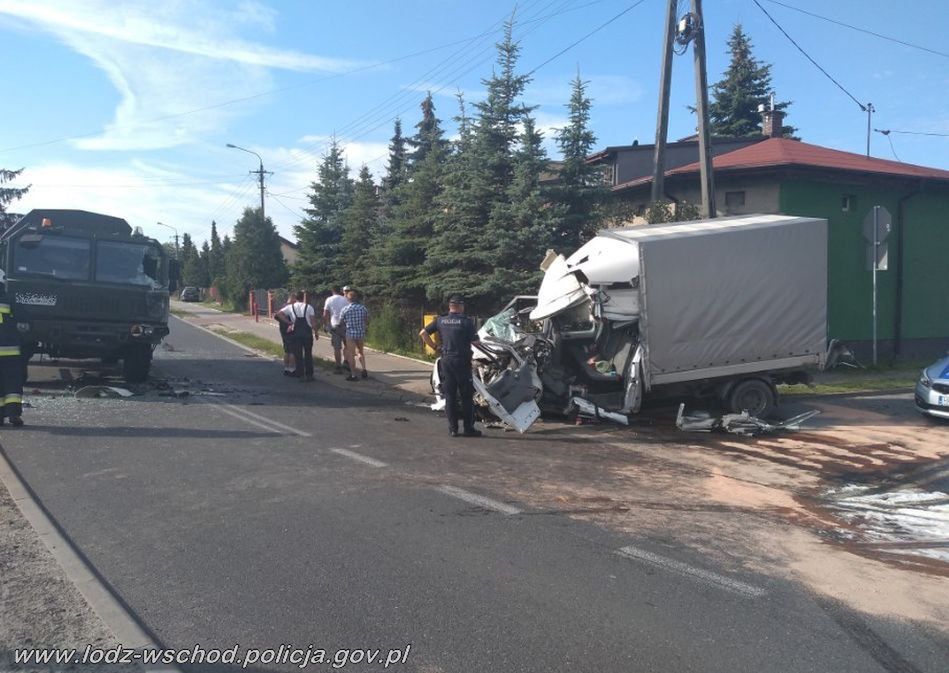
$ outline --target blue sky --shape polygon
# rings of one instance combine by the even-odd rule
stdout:
[[[158,239],[169,241],[172,231],[154,224],[160,221],[202,242],[215,219],[222,235],[229,232],[244,207],[258,205],[257,157],[224,146],[229,142],[259,153],[268,172],[266,210],[284,236],[291,237],[321,155],[334,132],[344,145],[354,174],[364,162],[380,178],[395,115],[409,134],[418,119],[418,104],[429,89],[448,133],[452,133],[458,90],[471,102],[481,99],[481,79],[490,75],[502,21],[515,9],[510,1],[430,0],[331,2],[312,0],[163,0],[0,0],[0,58],[4,64],[4,110],[0,133],[0,168],[26,168],[17,185],[33,184],[28,196],[12,208],[20,213],[34,207],[86,209],[121,216]],[[519,0],[517,11],[522,73],[537,68],[524,100],[539,106],[535,113],[555,159],[553,134],[565,121],[570,81],[578,72],[589,84],[597,147],[654,141],[664,0]],[[766,0],[759,1],[784,29],[857,100],[874,103],[874,128],[949,134],[949,58],[829,23]],[[803,141],[864,154],[867,118],[854,101],[808,62],[751,0],[705,0],[709,83],[717,82],[727,65],[726,42],[736,21],[742,23],[760,60],[770,63],[778,99],[793,101],[788,118]],[[949,1],[915,0],[911,9],[891,0],[780,0],[785,4],[945,54],[942,28],[949,24]],[[902,134],[871,134],[871,155],[949,170],[949,137]],[[669,138],[674,139],[694,133],[692,53],[675,59]],[[544,62],[628,9],[626,13],[553,60]]]

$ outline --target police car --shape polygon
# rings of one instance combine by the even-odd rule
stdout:
[[[918,412],[949,420],[949,354],[923,370],[915,390],[915,401]]]

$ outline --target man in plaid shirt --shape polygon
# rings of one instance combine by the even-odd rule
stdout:
[[[362,369],[361,376],[364,379],[368,378],[366,367],[364,349],[364,342],[369,322],[369,316],[368,309],[361,303],[362,295],[358,290],[350,289],[346,294],[350,304],[344,308],[341,314],[341,320],[345,325],[346,336],[345,347],[345,359],[350,371],[347,381],[354,381],[358,380],[355,374],[355,357],[357,350]]]

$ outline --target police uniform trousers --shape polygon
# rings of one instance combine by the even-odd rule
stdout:
[[[458,410],[460,405],[461,414],[465,430],[474,430],[473,384],[471,364],[470,360],[443,357],[440,361],[441,385],[442,393],[445,399],[445,409],[450,430],[458,430]]]
[[[2,397],[2,407],[0,407],[0,419],[18,417],[22,416],[23,374],[24,364],[20,352],[19,346],[0,346],[0,397]]]

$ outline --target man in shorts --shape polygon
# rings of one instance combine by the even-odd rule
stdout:
[[[346,341],[345,346],[345,358],[350,372],[346,379],[348,381],[357,381],[355,364],[356,352],[358,355],[362,369],[361,378],[368,378],[365,361],[364,348],[364,343],[369,321],[368,309],[362,303],[362,295],[358,290],[350,289],[346,296],[350,303],[342,311],[341,318],[345,326]]]
[[[333,286],[331,295],[324,301],[323,319],[324,329],[330,334],[336,367],[334,372],[338,374],[343,373],[342,364],[342,356],[345,340],[345,327],[342,323],[341,316],[343,310],[349,303],[339,286]],[[347,285],[345,290],[350,290]]]

